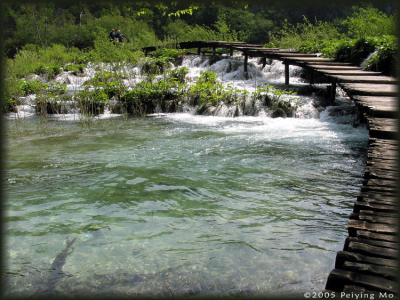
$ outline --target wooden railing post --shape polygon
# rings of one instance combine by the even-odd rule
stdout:
[[[245,78],[248,79],[248,55],[245,51],[244,53],[244,70]]]
[[[230,47],[230,56],[233,56],[233,49],[234,48]]]
[[[285,67],[285,85],[289,85],[289,63],[286,61],[284,61]]]
[[[330,93],[330,104],[334,104],[335,103],[336,93],[336,81],[334,81],[336,80],[332,81]]]
[[[214,47],[212,47],[212,55],[215,56],[216,54],[216,48]]]
[[[266,65],[266,57],[262,57],[262,66],[261,70],[263,70]]]
[[[201,47],[198,47],[197,50],[197,55],[201,55]]]

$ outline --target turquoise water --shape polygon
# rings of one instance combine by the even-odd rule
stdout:
[[[341,250],[346,234],[345,224],[361,184],[367,141],[367,129],[316,119],[272,119],[265,117],[243,117],[235,118],[196,116],[188,114],[173,114],[154,118],[97,120],[85,127],[79,122],[40,121],[33,119],[7,121],[8,151],[6,181],[6,260],[8,295],[34,295],[44,291],[65,294],[181,295],[186,294],[284,294],[323,289],[328,274],[334,265],[335,252]],[[65,258],[64,274],[55,274],[50,269],[55,257],[64,250],[66,241],[76,237],[72,252]]]

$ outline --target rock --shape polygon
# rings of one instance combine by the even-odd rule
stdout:
[[[26,76],[26,80],[32,81],[36,80],[37,81],[45,82],[44,78],[43,78],[40,76],[36,74],[29,74],[31,75]]]
[[[55,79],[55,81],[63,84],[71,84],[71,82],[68,76],[70,74],[66,73],[62,73],[58,75]]]
[[[282,109],[281,108],[277,108],[272,114],[272,116],[271,114],[272,118],[276,118],[281,117],[286,118],[287,116],[286,112]]]

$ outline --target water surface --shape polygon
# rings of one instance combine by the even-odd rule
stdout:
[[[143,294],[170,295],[193,294],[258,294],[300,292],[323,289],[328,274],[334,265],[335,252],[341,249],[346,235],[345,225],[361,183],[367,137],[367,130],[320,119],[273,119],[266,117],[243,117],[235,118],[172,114],[153,118],[97,120],[85,127],[79,122],[41,121],[35,118],[7,121],[8,149],[6,183],[6,235],[8,294],[30,295],[47,288],[52,261],[64,248],[67,239],[77,238],[72,252],[67,258],[63,269],[66,275],[57,279],[55,291],[68,294]]]

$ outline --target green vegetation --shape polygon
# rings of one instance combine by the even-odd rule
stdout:
[[[322,8],[316,17],[300,5],[294,8],[296,13],[288,13],[287,7],[274,2],[267,5],[253,4],[239,0],[230,5],[214,2],[206,3],[191,1],[187,3],[172,2],[168,4],[160,2],[142,1],[131,3],[106,4],[100,3],[95,5],[83,4],[66,5],[59,3],[26,3],[5,6],[4,29],[6,58],[5,96],[4,111],[14,110],[21,96],[36,94],[39,102],[63,101],[68,98],[61,88],[56,96],[51,89],[51,82],[61,71],[68,71],[75,75],[81,75],[89,62],[93,64],[106,63],[115,69],[126,64],[139,66],[146,80],[129,91],[123,84],[124,74],[115,71],[109,72],[99,71],[94,78],[85,83],[86,89],[75,96],[87,112],[96,114],[110,99],[121,101],[132,111],[140,112],[133,106],[146,103],[144,111],[152,111],[157,105],[158,100],[164,108],[171,97],[178,97],[174,105],[189,98],[192,105],[215,106],[221,102],[233,103],[247,94],[231,87],[223,87],[212,72],[204,72],[196,83],[190,86],[185,83],[187,68],[170,69],[178,64],[184,51],[173,48],[178,41],[205,40],[239,40],[254,43],[264,43],[269,47],[291,48],[306,52],[318,52],[338,60],[362,65],[365,69],[380,71],[389,74],[395,74],[397,40],[395,36],[394,11],[384,11],[372,6],[364,6],[342,9],[331,5],[330,12]],[[108,40],[108,33],[113,28],[120,28],[128,40],[124,43],[113,43]],[[162,46],[145,58],[141,48],[146,46]],[[270,99],[271,105],[289,112],[281,101]],[[98,103],[99,109],[87,109]],[[280,94],[276,89],[272,94]]]
[[[281,30],[274,34],[267,46],[286,48],[292,48],[304,52],[314,53],[320,52],[325,56],[334,58],[340,61],[349,62],[356,64],[361,64],[370,54],[374,53],[364,66],[368,70],[374,70],[393,75],[395,74],[395,61],[397,45],[397,39],[395,36],[395,24],[394,15],[388,15],[377,9],[372,7],[353,7],[353,11],[351,15],[344,19],[337,19],[330,22],[322,21],[318,21],[312,22],[306,18],[300,23],[293,25],[285,23]]]
[[[253,98],[256,100],[262,100],[264,106],[268,106],[272,113],[271,116],[274,117],[292,117],[296,109],[296,103],[282,99],[282,95],[293,95],[297,93],[293,91],[280,89],[272,86],[273,85],[261,85],[256,88],[256,90],[253,94]]]
[[[212,71],[203,71],[200,76],[196,83],[189,88],[189,95],[192,100],[194,105],[200,105],[200,110],[209,105],[215,106],[222,102],[228,104],[232,103],[240,97],[240,93],[241,91],[232,87],[224,87],[217,79],[217,74]]]

